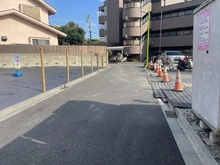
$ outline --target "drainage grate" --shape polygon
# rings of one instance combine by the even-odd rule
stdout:
[[[169,118],[177,118],[177,117],[174,111],[165,111],[166,116]]]

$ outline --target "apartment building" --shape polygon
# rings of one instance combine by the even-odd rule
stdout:
[[[146,43],[148,24],[148,9],[151,12],[150,17],[150,55],[151,55],[168,50],[177,50],[181,51],[186,55],[192,55],[193,37],[193,10],[206,0],[203,0],[133,0],[105,0],[104,5],[99,7],[100,16],[99,17],[100,30],[99,33],[101,42],[105,42],[108,47],[117,46],[123,47],[123,51],[128,53],[132,57],[142,61],[146,55]]]

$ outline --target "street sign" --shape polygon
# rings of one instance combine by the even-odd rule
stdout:
[[[16,70],[20,69],[20,56],[19,55],[15,55],[14,58],[14,62],[15,68]]]

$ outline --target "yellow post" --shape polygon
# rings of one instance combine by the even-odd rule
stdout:
[[[97,61],[98,69],[99,72],[99,52],[98,53],[97,59],[98,58],[97,60],[98,62]]]
[[[70,77],[69,70],[69,54],[67,48],[66,51],[66,69],[67,83],[71,82],[70,81]]]
[[[102,70],[104,67],[104,55],[102,55]]]
[[[81,67],[82,73],[82,78],[84,75],[84,69],[83,62],[83,58],[82,49],[81,52],[81,65],[82,69]]]
[[[147,48],[146,57],[146,61],[145,70],[147,68],[149,64],[149,59],[148,61],[149,57],[149,53],[150,39],[150,7],[148,7],[148,28],[147,35],[148,33],[147,38]]]
[[[44,58],[43,49],[41,46],[40,50],[40,54],[41,64],[42,78],[42,91],[45,92],[46,92],[46,84],[45,75],[44,62]]]
[[[93,72],[93,52],[91,52],[91,72]]]

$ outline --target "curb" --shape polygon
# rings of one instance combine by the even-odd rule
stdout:
[[[211,154],[209,150],[207,149],[205,145],[200,138],[195,132],[191,126],[185,118],[179,109],[174,107],[169,103],[168,102],[169,107],[176,113],[177,117],[177,119],[183,129],[183,130],[186,134],[188,138],[191,142],[196,152],[199,156],[201,161],[202,161],[204,165],[218,165],[218,164]]]
[[[104,68],[100,70],[89,74],[74,80],[68,83],[66,83],[62,85],[52,89],[43,93],[26,100],[13,105],[1,110],[0,111],[0,122],[1,122],[31,107],[53,96],[83,81],[89,78],[98,74],[98,73],[107,69],[111,67],[109,66],[106,68]]]

